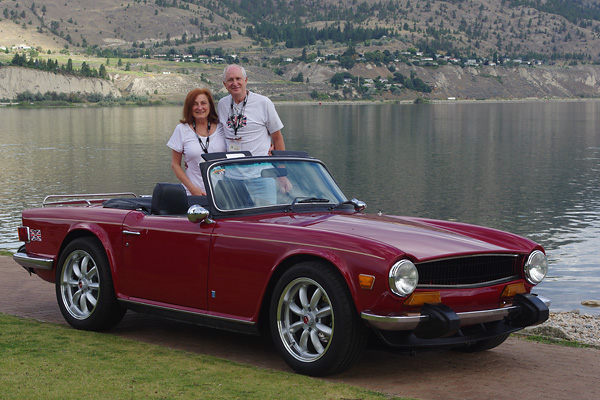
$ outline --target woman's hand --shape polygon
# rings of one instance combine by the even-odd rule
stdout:
[[[198,196],[205,196],[206,194],[207,193],[203,190],[195,186],[191,186],[189,189],[191,195]]]

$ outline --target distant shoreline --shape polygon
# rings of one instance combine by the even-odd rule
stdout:
[[[486,103],[490,104],[497,103],[525,103],[554,102],[558,103],[563,102],[595,102],[600,101],[600,97],[596,98],[534,98],[512,99],[430,99],[423,98],[420,104],[479,104]],[[16,108],[20,109],[37,108],[92,108],[115,107],[153,107],[180,106],[183,104],[165,102],[158,104],[153,104],[149,101],[148,104],[108,104],[86,103],[74,103],[69,105],[61,104],[40,104],[34,103],[25,104],[10,102],[1,102],[0,108]],[[372,105],[395,104],[415,104],[415,100],[341,100],[313,101],[305,100],[293,101],[277,100],[272,102],[278,106],[309,105],[329,106],[332,105]]]

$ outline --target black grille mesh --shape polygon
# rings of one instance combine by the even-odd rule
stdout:
[[[486,256],[474,256],[468,257],[447,259],[417,264],[417,268],[419,272],[419,285],[453,286],[458,285],[473,285],[516,277],[520,275],[521,265],[523,260],[522,256],[504,255],[488,255]]]

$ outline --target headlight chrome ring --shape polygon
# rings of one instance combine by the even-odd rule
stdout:
[[[545,277],[548,271],[548,263],[546,255],[540,250],[535,250],[530,254],[524,267],[525,276],[528,282],[534,285],[539,284]]]
[[[397,262],[390,268],[388,280],[389,286],[391,291],[398,296],[405,297],[411,294],[416,288],[418,283],[419,277],[418,271],[415,265],[410,260],[404,259]]]

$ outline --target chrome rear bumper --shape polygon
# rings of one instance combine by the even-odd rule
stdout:
[[[51,270],[53,268],[54,260],[46,258],[30,256],[25,253],[21,252],[16,252],[13,256],[14,261],[29,271],[31,269]]]

